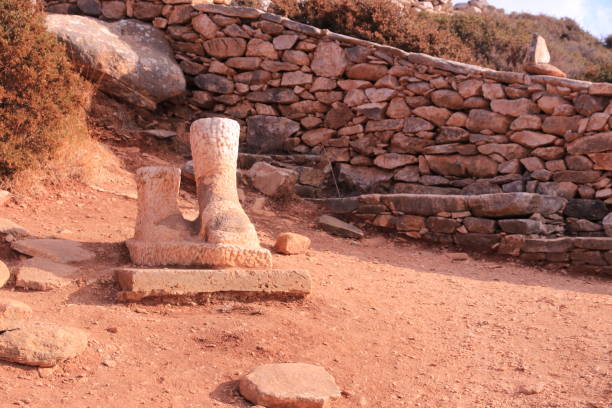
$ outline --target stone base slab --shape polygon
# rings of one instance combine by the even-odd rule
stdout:
[[[194,266],[227,267],[268,268],[272,266],[272,257],[270,251],[262,248],[258,249],[248,249],[233,245],[214,245],[206,243],[185,241],[167,242],[149,242],[130,239],[126,243],[131,258],[135,265],[150,266]]]
[[[219,270],[205,269],[201,270],[181,269],[154,269],[124,268],[115,270],[115,276],[122,290],[117,299],[124,302],[135,302],[147,299],[180,301],[187,300],[205,303],[213,298],[236,298],[247,299],[278,298],[282,299],[303,297],[311,292],[311,278],[309,273],[305,271],[287,270]]]

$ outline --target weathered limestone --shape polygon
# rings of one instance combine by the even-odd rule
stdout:
[[[219,118],[199,119],[192,124],[190,136],[194,160],[195,174],[200,215],[195,222],[186,222],[178,208],[177,201],[180,182],[180,170],[166,167],[152,167],[140,169],[137,174],[139,202],[135,236],[126,243],[135,264],[152,266],[179,265],[267,267],[271,265],[271,254],[260,247],[256,231],[239,202],[236,183],[236,166],[238,155],[239,124],[232,120]]]
[[[73,266],[58,263],[43,258],[35,257],[21,262],[16,274],[15,287],[28,290],[47,291],[66,286],[70,284],[78,277],[79,269]]]
[[[322,367],[301,363],[283,363],[281,364],[268,364],[260,366],[241,378],[239,384],[240,393],[248,400],[253,403],[271,408],[325,408],[330,407],[331,401],[341,397],[340,390],[332,376]]]
[[[75,357],[80,354],[86,349],[88,342],[88,336],[84,331],[75,328],[65,327],[50,323],[36,322],[25,322],[21,321],[16,327],[14,323],[5,329],[16,329],[0,335],[0,360],[26,365],[42,367],[51,367],[65,360]]]
[[[311,244],[311,240],[307,237],[299,234],[287,232],[288,233],[283,233],[278,236],[274,247],[275,251],[282,254],[289,255],[299,254],[307,252]]]
[[[363,231],[353,225],[349,224],[338,219],[327,215],[322,215],[318,220],[318,225],[324,230],[331,234],[347,238],[360,239],[364,237]]]
[[[550,55],[544,38],[536,34],[533,34],[532,41],[524,61],[523,68],[527,73],[539,75],[547,75],[565,78],[568,76],[555,66],[550,64]]]
[[[92,252],[83,248],[81,243],[73,241],[61,239],[45,239],[29,238],[12,242],[11,247],[16,251],[34,257],[38,257],[48,259],[54,262],[61,263],[75,263],[89,261],[95,259],[96,255]]]
[[[147,298],[162,298],[166,297],[181,298],[187,300],[206,301],[211,296],[248,297],[252,296],[289,297],[303,297],[311,291],[311,281],[310,276],[307,272],[301,271],[267,269],[263,270],[233,269],[214,270],[206,269],[144,269],[128,268],[115,271],[116,278],[122,289],[119,295],[119,300],[129,302],[140,301]]]

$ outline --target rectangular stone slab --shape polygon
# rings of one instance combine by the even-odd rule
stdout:
[[[125,242],[134,264],[144,266],[197,266],[222,267],[269,268],[272,264],[272,258],[270,253],[266,248],[250,249],[232,245],[215,245],[203,242],[182,241],[170,242],[150,242],[130,239]]]
[[[303,297],[311,292],[311,278],[309,273],[305,271],[289,270],[252,270],[230,269],[221,270],[205,269],[196,270],[190,269],[157,269],[123,268],[115,270],[115,276],[122,290],[119,295],[119,300],[127,302],[139,301],[148,298],[160,299],[169,298],[181,298],[193,300],[209,300],[210,295],[222,295],[216,297],[279,298],[292,298]]]

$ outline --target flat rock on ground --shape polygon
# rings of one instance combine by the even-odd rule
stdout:
[[[10,246],[16,251],[31,256],[45,258],[55,262],[62,263],[83,262],[93,260],[96,256],[94,252],[87,250],[82,247],[81,243],[73,241],[61,239],[33,239],[25,239],[13,242]]]
[[[248,400],[255,404],[262,405],[269,408],[325,408],[330,407],[330,401],[341,396],[340,391],[334,379],[324,368],[310,364],[298,363],[284,363],[282,364],[267,364],[258,367],[250,373],[242,377],[239,383],[240,393]]]
[[[353,225],[340,220],[331,216],[325,215],[318,218],[318,224],[322,229],[331,234],[347,238],[360,239],[364,237],[364,232],[360,229]]]
[[[13,330],[0,335],[0,360],[27,365],[43,367],[51,367],[62,361],[72,358],[82,353],[87,346],[88,340],[87,334],[82,330],[44,322],[28,322],[15,326]]]
[[[16,274],[16,287],[30,290],[47,291],[67,286],[78,276],[79,268],[64,264],[57,263],[43,258],[35,257],[30,259],[23,261]]]

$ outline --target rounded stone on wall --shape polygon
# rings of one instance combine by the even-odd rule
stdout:
[[[603,220],[603,226],[607,236],[612,237],[612,213],[611,211]]]

